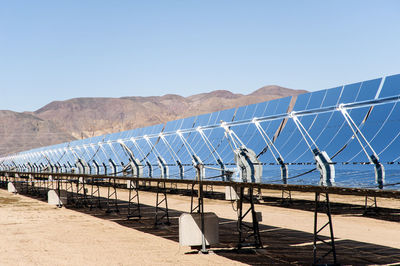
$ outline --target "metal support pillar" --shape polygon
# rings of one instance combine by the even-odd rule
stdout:
[[[335,245],[334,237],[333,228],[329,198],[329,193],[323,193],[315,192],[315,201],[314,224],[314,231],[313,254],[313,264],[316,265],[320,264],[327,265],[321,262],[325,258],[332,253],[333,265],[338,265],[337,261]],[[318,215],[319,211],[323,211],[328,217],[328,221],[321,227],[318,226]],[[320,257],[318,257],[318,253],[317,242],[319,241],[328,246],[329,250]],[[329,229],[330,233],[330,240],[329,242],[323,239],[319,236],[320,232],[325,228]],[[321,200],[321,196],[326,198],[323,200]]]
[[[262,192],[261,188],[258,188],[257,191],[256,198],[258,201],[259,202],[263,199]]]
[[[72,202],[74,201],[74,197],[73,182],[74,182],[72,178],[70,177],[69,176],[66,180],[66,184],[65,185],[67,193],[67,195],[68,193]]]
[[[203,181],[204,171],[204,165],[201,163],[194,165],[196,169],[197,174],[196,179],[199,181],[198,184],[197,194],[195,191],[195,183],[192,184],[191,191],[191,208],[190,213],[192,214],[196,212],[201,215],[200,216],[201,221],[202,243],[200,252],[207,255],[209,252],[207,249],[205,235],[205,227],[204,206],[204,193],[202,179]],[[197,196],[197,204],[198,205],[194,206],[194,197]]]
[[[56,182],[56,187],[57,193],[59,197],[59,204],[58,202],[57,207],[61,208],[63,204],[62,204],[61,200],[60,196],[61,198],[62,182],[62,177],[58,176],[55,178],[57,179]]]
[[[157,182],[157,189],[156,202],[155,219],[154,226],[156,227],[159,225],[170,225],[168,205],[167,199],[166,186],[165,182]],[[165,203],[165,207],[163,208],[160,206],[164,203]]]
[[[40,179],[35,173],[32,177],[32,179],[34,184],[36,195],[36,196],[40,196],[41,192],[41,186]]]
[[[23,179],[24,190],[24,193],[29,194],[30,194],[30,189],[29,180],[29,176],[25,177]]]
[[[101,209],[101,204],[100,189],[99,182],[98,178],[92,177],[91,180],[91,187],[90,196],[88,201],[90,210],[91,210],[95,207]],[[100,166],[94,159],[93,161],[93,168],[95,172],[95,175],[99,175],[100,173]]]
[[[141,219],[141,214],[139,196],[139,182],[136,180],[129,180],[129,188],[128,211],[127,217],[128,219],[133,218]]]
[[[46,187],[48,191],[49,190],[53,189],[53,185],[52,176],[48,176],[47,178],[46,176],[46,185],[47,183]]]
[[[114,178],[109,178],[108,186],[107,201],[107,208],[106,213],[116,212],[118,213],[119,211],[117,193],[117,188],[116,179]],[[112,209],[112,205],[114,205],[114,209]]]
[[[36,195],[40,197],[42,194],[43,187],[42,186],[42,179],[40,175],[38,174],[35,175],[35,176],[37,188],[37,192],[39,193]]]
[[[117,212],[118,214],[119,210],[118,203],[117,190],[117,186],[116,179],[114,178],[109,178],[108,186],[107,201],[107,208],[106,213]],[[117,170],[116,165],[110,158],[110,165],[112,168],[114,176],[116,176]],[[114,205],[114,209],[112,209],[112,205]]]
[[[90,194],[89,207],[91,211],[94,207],[101,209],[101,202],[99,181],[94,178],[92,178],[91,185],[91,192]]]
[[[87,201],[87,190],[85,184],[86,184],[86,180],[83,178],[78,178],[78,180],[76,180],[76,199],[75,206],[78,207],[82,207],[87,206],[88,202]]]
[[[190,213],[200,213],[204,212],[204,208],[203,199],[204,195],[203,186],[202,184],[198,184],[197,192],[195,188],[196,184],[194,183],[193,182],[191,189],[191,204]],[[195,206],[195,198],[197,198],[197,203]]]
[[[284,206],[291,205],[292,203],[292,201],[291,192],[292,191],[283,189],[282,192],[281,201],[281,205],[286,205]]]
[[[78,179],[74,177],[70,178],[70,185],[69,189],[70,188],[72,203],[74,203],[76,205],[79,200],[77,190],[74,189],[74,187],[77,188],[77,183],[79,183],[79,177]]]
[[[238,223],[239,239],[238,248],[247,247],[263,248],[259,230],[259,223],[256,211],[255,211],[253,191],[253,187],[248,187],[248,195],[246,196],[244,192],[245,188],[244,187],[240,187],[238,206]],[[252,220],[251,225],[249,225],[243,222],[244,218],[249,214],[252,216]],[[243,209],[243,204],[246,199],[250,204],[249,209],[244,212]],[[254,238],[252,242],[247,242],[250,238]]]
[[[12,178],[12,182],[13,184],[16,189],[14,192],[14,194],[16,194],[20,193],[19,189],[20,191],[19,183],[17,177],[17,176],[15,173],[14,176]]]
[[[194,205],[194,198],[197,197],[198,197],[198,193],[195,190],[195,183],[192,183],[191,188],[191,202],[190,213],[194,213],[196,211],[199,206],[199,204],[195,206]],[[186,185],[189,186],[189,185],[190,184]]]
[[[364,213],[363,213],[364,215],[371,214],[377,214],[379,211],[377,203],[377,201],[376,197],[372,196],[365,196],[365,200]]]
[[[34,180],[32,175],[30,174],[29,173],[27,181],[28,185],[28,194],[33,195],[37,194],[36,193],[36,190]]]

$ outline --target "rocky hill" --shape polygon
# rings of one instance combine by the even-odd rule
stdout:
[[[64,142],[75,139],[71,134],[58,127],[56,124],[51,121],[42,119],[30,113],[20,113],[9,111],[0,111],[0,119],[1,123],[0,130],[0,155],[12,153],[46,145]]]
[[[41,146],[54,144],[77,139],[89,137],[156,124],[189,116],[196,115],[269,100],[299,94],[307,91],[286,89],[278,86],[265,86],[248,95],[238,94],[223,90],[219,90],[186,97],[170,94],[162,96],[109,98],[77,98],[64,101],[55,101],[32,113],[18,113],[10,111],[0,111],[0,120],[3,126],[0,130],[0,154],[6,154]]]

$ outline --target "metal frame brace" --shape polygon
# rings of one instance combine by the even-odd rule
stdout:
[[[114,212],[119,213],[118,201],[117,192],[117,186],[116,179],[110,177],[108,181],[107,202],[107,208],[106,213],[110,213],[114,211]],[[116,164],[111,160],[113,159],[109,159],[110,165],[111,166],[113,171],[113,175],[116,176],[117,171]],[[114,205],[114,209],[113,210],[111,205]],[[113,200],[111,199],[114,195],[114,199]],[[113,202],[113,203],[111,202],[112,200]]]
[[[135,218],[139,219],[141,218],[141,214],[139,196],[139,182],[136,180],[129,180],[129,188],[128,186],[129,191],[128,206],[128,210],[127,219]]]
[[[157,185],[156,206],[154,223],[154,227],[156,227],[160,225],[170,225],[169,213],[168,208],[167,195],[166,190],[166,186],[165,182],[161,181],[157,181]],[[164,203],[165,203],[165,207],[163,208],[160,206]]]
[[[338,265],[336,254],[336,251],[334,238],[333,227],[329,198],[329,193],[323,193],[315,192],[315,201],[314,224],[314,230],[313,253],[313,265],[328,265],[322,262],[328,255],[332,254],[333,265]],[[318,252],[317,242],[319,241],[326,245],[330,247],[330,249],[320,257],[318,258]],[[318,215],[319,211],[324,211],[328,218],[328,221],[322,226],[318,228]],[[327,227],[330,232],[330,242],[323,239],[319,236],[320,232]],[[321,200],[321,194],[326,198],[323,200]]]
[[[238,249],[244,247],[248,247],[263,248],[259,230],[259,219],[255,210],[254,203],[253,187],[248,187],[248,196],[245,195],[244,191],[245,187],[240,187],[238,205],[238,224],[239,238]],[[252,217],[252,223],[249,225],[243,222],[244,218],[250,213]],[[250,206],[247,211],[243,212],[243,204],[245,200],[249,202]],[[250,238],[253,238],[253,241],[246,243]]]

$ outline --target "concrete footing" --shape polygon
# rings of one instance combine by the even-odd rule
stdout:
[[[188,213],[183,213],[179,218],[179,244],[182,246],[202,246],[201,218],[201,214],[197,213],[190,214]],[[204,213],[204,224],[206,245],[211,245],[219,243],[219,224],[217,215],[214,213]]]
[[[48,193],[48,204],[53,205],[59,205],[57,206],[66,205],[67,203],[67,191],[63,190],[60,190],[60,194],[59,196],[58,191],[54,190],[49,190]]]
[[[239,197],[237,193],[237,192],[234,187],[230,186],[226,186],[225,189],[225,200],[234,201],[239,199]]]
[[[15,183],[9,182],[8,183],[8,192],[13,193],[18,193],[18,191],[15,185],[13,184]]]

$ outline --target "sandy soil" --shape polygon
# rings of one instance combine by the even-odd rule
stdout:
[[[184,255],[191,249],[179,247],[177,242],[125,227],[111,221],[98,218],[75,211],[51,206],[44,202],[19,195],[13,195],[0,189],[0,265],[151,265],[165,265],[170,264],[187,265],[191,264],[202,265],[222,265],[239,263],[217,255]]]
[[[42,201],[0,190],[0,265],[144,265],[187,264],[201,265],[240,264],[310,264],[312,260],[312,238],[314,215],[312,208],[313,195],[309,193],[293,193],[293,197],[301,199],[290,208],[281,207],[276,200],[268,201],[268,196],[279,196],[279,192],[264,191],[262,195],[267,196],[266,202],[256,206],[257,210],[262,212],[263,218],[260,228],[265,249],[238,253],[232,249],[237,243],[236,221],[237,215],[232,204],[226,201],[205,198],[205,209],[209,212],[215,212],[220,219],[220,233],[221,245],[214,248],[214,255],[195,255],[188,247],[179,247],[177,219],[182,212],[188,212],[190,207],[190,197],[179,194],[168,196],[172,226],[153,229],[153,220],[155,200],[155,193],[140,191],[143,219],[140,221],[127,221],[122,206],[120,214],[105,215],[104,210],[91,210],[87,208],[71,209],[53,207]],[[400,223],[396,221],[398,212],[393,210],[392,221],[378,216],[366,217],[361,215],[363,199],[359,197],[332,196],[331,201],[348,204],[355,204],[333,206],[334,230],[339,261],[346,264],[387,264],[400,263]],[[378,202],[382,206],[396,210],[400,205],[398,200],[383,199]],[[125,201],[128,197],[128,191],[119,189],[117,196]],[[324,230],[321,234],[328,236],[330,231]],[[325,216],[321,215],[321,224],[326,221]],[[105,189],[101,189],[101,194],[106,195]]]

